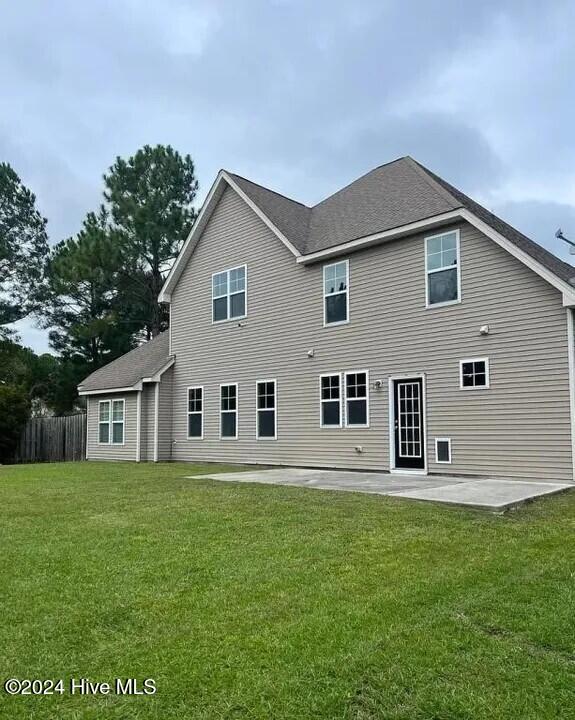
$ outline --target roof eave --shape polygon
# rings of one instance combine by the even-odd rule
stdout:
[[[561,292],[563,297],[563,304],[568,307],[575,306],[575,288],[533,257],[506,238],[487,224],[466,208],[461,207],[454,210],[392,229],[353,240],[349,242],[298,257],[296,262],[306,265],[325,260],[399,238],[422,231],[426,231],[459,220],[463,220],[471,224],[511,254]]]

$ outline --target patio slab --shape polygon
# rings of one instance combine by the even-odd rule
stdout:
[[[189,479],[210,479],[227,482],[275,484],[319,489],[387,495],[408,499],[472,507],[499,513],[539,497],[565,491],[575,487],[573,483],[503,479],[483,479],[447,476],[431,476],[388,473],[290,468],[265,469],[189,476]]]

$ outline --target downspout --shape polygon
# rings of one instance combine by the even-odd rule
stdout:
[[[571,438],[572,466],[573,470],[573,479],[575,482],[575,331],[574,310],[569,307],[566,308],[567,316],[567,330],[568,352],[569,387]]]
[[[86,396],[86,438],[85,459],[88,460],[89,458],[88,452],[89,444],[89,422],[90,400],[90,396]]]
[[[141,406],[142,390],[138,390],[137,393],[136,421],[136,462],[141,462]]]
[[[160,384],[158,381],[155,385],[154,398],[154,447],[153,458],[154,462],[158,462],[159,450],[159,396]]]

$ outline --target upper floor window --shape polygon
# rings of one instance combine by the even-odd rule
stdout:
[[[324,325],[334,325],[348,322],[349,318],[349,261],[345,260],[323,266],[324,300]]]
[[[435,306],[458,302],[460,301],[460,285],[459,230],[445,233],[425,238],[426,268],[426,306]]]
[[[111,400],[99,401],[99,430],[98,439],[100,444],[124,444],[124,426],[125,404],[124,399],[109,401]]]
[[[219,322],[232,319],[238,319],[246,316],[247,265],[238,267],[217,273],[212,275],[212,314],[213,322]]]
[[[479,359],[460,360],[460,389],[485,388],[489,388],[489,361],[486,357]]]

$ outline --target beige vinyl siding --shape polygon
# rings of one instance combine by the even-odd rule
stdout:
[[[141,461],[152,461],[154,448],[154,392],[155,384],[148,383],[143,386],[142,395],[141,435]]]
[[[423,234],[348,255],[350,262],[350,324],[333,327],[323,327],[322,263],[304,268],[232,189],[226,190],[172,296],[172,351],[177,357],[173,372],[173,459],[389,469],[389,376],[425,373],[427,388],[427,450],[429,471],[485,475],[572,479],[566,315],[559,292],[470,225],[458,222],[461,238],[462,303],[435,309],[425,309],[425,259]],[[319,374],[366,369],[370,372],[370,427],[366,429],[320,429]],[[245,263],[248,269],[246,320],[211,324],[211,275]],[[255,380],[277,379],[278,440],[255,441]],[[219,384],[239,382],[239,440],[219,441]],[[204,441],[186,440],[186,388],[190,385],[204,385]],[[459,360],[490,357],[490,390],[459,390]],[[452,465],[435,465],[434,437],[452,438]],[[490,335],[480,336],[479,327],[488,323]],[[382,390],[373,389],[374,380],[383,380]]]
[[[115,394],[87,396],[87,420],[88,424],[87,437],[87,459],[94,460],[136,460],[136,438],[137,434],[136,417],[137,393],[133,392]],[[124,422],[124,445],[108,444],[99,444],[98,408],[99,401],[121,399],[125,399]]]
[[[173,368],[170,368],[162,374],[159,391],[158,456],[159,461],[166,461],[171,459],[172,445],[172,406],[173,398],[172,394],[173,372]]]

